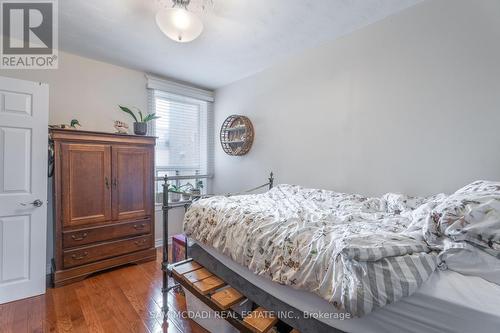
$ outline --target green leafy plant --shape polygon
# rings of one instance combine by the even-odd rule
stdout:
[[[175,185],[173,184],[169,185],[169,189],[168,187],[169,192],[178,193],[180,193],[187,192],[185,191],[193,188],[193,185],[189,183],[182,185]]]
[[[151,121],[155,119],[161,118],[154,113],[150,114],[147,114],[144,118],[143,114],[140,109],[136,108],[138,112],[139,116],[138,118],[135,113],[129,108],[124,106],[119,105],[119,108],[124,112],[128,114],[133,118],[135,122],[141,123],[145,123]]]
[[[171,192],[176,193],[180,193],[181,191],[180,186],[175,185],[171,184],[170,186],[169,184],[168,191]]]
[[[187,184],[181,185],[175,185],[173,184],[169,186],[168,191],[174,195],[170,198],[173,202],[177,202],[179,200],[179,196],[181,196],[183,201],[187,201],[191,199],[191,192],[194,188],[192,184],[188,183]]]

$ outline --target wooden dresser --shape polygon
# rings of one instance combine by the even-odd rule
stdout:
[[[53,129],[50,133],[54,144],[55,169],[54,174],[54,211],[55,221],[53,275],[53,282],[56,287],[83,279],[94,272],[129,263],[137,263],[156,259],[156,252],[154,246],[154,152],[155,138],[151,137]]]

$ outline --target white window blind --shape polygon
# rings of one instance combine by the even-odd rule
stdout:
[[[161,117],[155,121],[153,131],[158,138],[156,148],[156,176],[161,177],[165,175],[183,175],[206,174],[211,173],[213,143],[212,103],[206,101],[155,90],[150,90],[150,111]],[[157,201],[159,201],[162,188],[158,185],[157,192]],[[195,180],[189,180],[183,183],[190,182],[193,186]],[[206,192],[207,185],[205,180],[204,188]]]

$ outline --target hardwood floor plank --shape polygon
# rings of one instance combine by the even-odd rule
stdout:
[[[84,281],[86,285],[86,289],[90,296],[92,306],[95,308],[102,326],[103,326],[105,332],[115,331],[126,332],[132,332],[133,328],[128,323],[115,300],[114,293],[116,292],[108,286],[104,279],[110,278],[104,274],[110,274],[109,272],[101,275],[93,277]]]
[[[154,294],[146,283],[141,283],[141,270],[137,267],[131,267],[124,275],[124,271],[120,271],[120,275],[114,278],[117,280],[115,282],[119,284],[125,296],[143,322],[148,327],[152,327],[156,324],[156,320],[162,318],[162,314],[161,307],[157,305],[153,298]]]
[[[161,309],[162,306],[162,295],[161,291],[162,285],[162,273],[160,268],[161,262],[149,262],[136,267],[141,270],[141,279],[143,283],[147,284],[154,300]],[[171,279],[169,283],[174,283]]]
[[[6,332],[8,333],[12,332],[15,306],[16,305],[14,304],[18,302],[13,302],[1,305],[0,306],[0,328]]]
[[[23,303],[21,303],[15,304],[15,306],[13,314],[13,322],[12,331],[15,332],[20,332],[27,331],[28,328],[27,323],[28,325],[27,316],[29,310],[27,301]]]
[[[76,290],[80,288],[80,284],[77,284],[73,286],[67,286],[72,287],[67,290],[64,294],[65,306],[69,316],[71,320],[71,324],[73,328],[72,332],[85,333],[89,332],[88,326],[87,326],[83,312],[81,308],[81,304],[78,299],[76,292]]]
[[[159,251],[157,261],[124,267],[112,270],[92,276],[82,281],[54,289],[50,287],[44,295],[0,305],[0,333],[62,333],[66,332],[77,333],[83,332],[96,333],[134,332],[141,333],[206,333],[207,331],[190,319],[184,318],[178,313],[168,318],[168,325],[163,323],[161,286],[162,282],[161,261],[161,254]],[[168,302],[171,313],[186,311],[186,303],[183,293],[171,291],[168,297]]]
[[[85,322],[90,332],[101,333],[106,333],[100,322],[99,317],[95,310],[95,308],[91,305],[91,301],[86,289],[85,286],[83,288],[79,288],[76,290],[76,294],[81,307],[82,312],[85,319]]]
[[[73,286],[66,286],[54,290],[52,296],[54,303],[54,308],[56,316],[56,322],[57,332],[74,332],[71,319],[67,311],[65,303],[65,293]]]
[[[44,311],[43,326],[44,332],[57,332],[57,317],[55,311],[55,307],[52,292],[50,292],[54,289],[48,289],[46,294],[42,296],[38,296],[43,300],[44,307]]]
[[[29,299],[28,305],[27,324],[27,328],[28,332],[39,333],[44,332],[43,324],[44,312],[44,297],[34,297]]]
[[[117,318],[130,329],[134,332],[148,332],[147,328],[133,307],[128,301],[126,297],[121,288],[121,283],[117,281],[114,275],[119,274],[118,270],[110,273],[110,275],[105,277],[101,275],[99,278],[100,283],[107,288],[110,292],[111,301],[113,305],[112,310]]]

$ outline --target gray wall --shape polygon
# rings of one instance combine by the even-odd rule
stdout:
[[[236,191],[263,183],[269,170],[275,170],[279,183],[293,183],[313,187],[371,194],[397,191],[415,194],[450,192],[475,179],[500,179],[500,0],[429,0],[396,15],[357,31],[334,42],[319,47],[243,80],[219,89],[216,95],[216,126],[217,130],[226,116],[236,113],[248,115],[255,125],[256,137],[251,153],[242,157],[226,156],[220,147],[216,147],[214,192]]]

